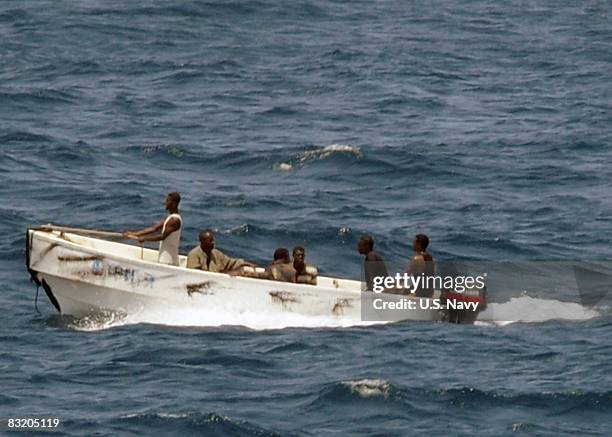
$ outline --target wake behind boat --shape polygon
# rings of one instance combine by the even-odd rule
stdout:
[[[332,317],[346,326],[363,324],[361,281],[318,276],[316,285],[282,282],[216,273],[186,268],[186,257],[181,255],[178,266],[157,263],[159,251],[83,235],[77,230],[64,231],[56,227],[28,229],[26,239],[26,263],[32,279],[37,285],[42,286],[50,301],[60,313],[79,317],[105,312],[132,314],[150,310],[162,310],[170,307],[202,312],[202,319],[197,325],[206,326],[206,314],[217,311],[232,314],[232,324],[241,325],[241,314],[256,313],[271,317],[293,315],[297,317]],[[416,304],[413,310],[403,311],[400,320],[440,321],[448,319],[448,313]],[[390,300],[411,299],[419,301],[427,298],[382,293],[374,296],[383,296]],[[100,233],[105,237],[112,237],[114,233]],[[368,298],[375,293],[364,293]],[[383,324],[390,320],[378,320]]]

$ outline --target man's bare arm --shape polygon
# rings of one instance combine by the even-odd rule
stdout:
[[[143,234],[138,238],[139,242],[152,242],[165,240],[169,235],[179,229],[180,229],[180,220],[174,217],[169,220],[169,221],[163,233],[156,235],[146,236],[156,232],[163,228],[163,221],[159,224],[146,229],[156,228],[154,231]]]
[[[157,232],[163,228],[164,219],[149,227],[136,231],[127,231],[123,233],[124,238],[128,238],[137,239],[140,237],[151,234]]]

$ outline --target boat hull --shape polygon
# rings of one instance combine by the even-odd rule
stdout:
[[[222,313],[226,315],[227,324],[243,325],[244,314],[257,314],[263,317],[294,317],[298,326],[304,317],[326,317],[346,326],[363,324],[361,308],[362,302],[361,283],[357,281],[320,277],[316,286],[233,276],[184,268],[185,257],[181,257],[181,266],[170,266],[157,263],[157,251],[114,242],[65,233],[29,230],[27,234],[27,266],[33,279],[43,286],[50,300],[61,313],[78,317],[109,311],[130,314],[169,309],[181,309],[203,315],[197,325],[205,325],[211,315]],[[403,314],[401,320],[442,320],[444,316],[438,311],[417,309]],[[384,324],[389,320],[373,321]]]

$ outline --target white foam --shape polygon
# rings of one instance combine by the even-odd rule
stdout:
[[[491,323],[498,326],[503,326],[512,323],[520,322],[527,323],[545,322],[551,320],[564,320],[581,321],[599,317],[601,314],[594,309],[588,309],[577,303],[535,298],[526,295],[521,297],[511,298],[509,302],[501,303],[490,303],[485,311],[478,315],[478,324],[486,324]]]
[[[331,144],[326,146],[304,151],[297,154],[291,162],[283,162],[274,164],[274,170],[288,172],[294,170],[295,166],[302,166],[309,162],[325,159],[335,154],[349,154],[358,157],[363,157],[362,149],[358,146],[343,144]]]
[[[166,308],[160,311],[146,311],[132,317],[128,316],[127,321],[135,323],[150,323],[174,326],[200,326],[205,327],[240,326],[255,330],[281,329],[292,327],[302,327],[309,328],[326,327],[337,328],[374,324],[370,322],[364,322],[329,316],[306,316],[293,313],[279,314],[258,313],[252,312],[234,313],[218,311],[208,313],[204,313],[200,310],[177,309],[173,311]]]
[[[161,144],[159,145],[147,145],[143,147],[144,153],[148,154],[156,152],[161,151],[173,156],[178,157],[183,157],[183,151],[179,147],[169,144]]]
[[[292,313],[280,314],[245,312],[240,313],[232,312],[230,307],[227,312],[218,308],[208,311],[201,308],[195,309],[164,307],[156,309],[149,308],[133,314],[114,316],[110,315],[103,318],[97,316],[92,318],[86,317],[80,319],[75,323],[69,323],[70,327],[76,330],[91,331],[103,330],[115,327],[137,324],[152,324],[182,327],[206,327],[239,326],[254,330],[266,330],[290,328],[344,328],[356,326],[369,326],[389,322],[374,322],[328,316],[309,316]]]
[[[167,413],[159,412],[161,413],[156,413],[157,416],[161,418],[168,418],[175,419],[186,418],[190,417],[190,413]]]
[[[296,157],[299,162],[302,163],[313,160],[320,159],[324,159],[334,154],[343,153],[347,154],[351,154],[358,157],[362,157],[362,152],[360,147],[351,145],[339,144],[332,144],[324,147],[306,151],[299,154]]]
[[[391,385],[389,381],[381,379],[361,379],[363,380],[349,381],[343,381],[342,384],[350,388],[351,392],[356,393],[360,396],[365,398],[370,397],[376,397],[380,396],[386,398],[389,396]]]
[[[128,314],[118,312],[106,311],[94,315],[71,319],[67,326],[75,330],[88,332],[108,329],[113,327],[120,326],[127,324]]]
[[[280,163],[276,165],[275,164],[274,168],[279,171],[290,171],[294,168],[293,167],[290,163]]]
[[[261,311],[238,312],[230,305],[225,308],[206,309],[201,307],[192,308],[176,307],[147,308],[135,313],[128,314],[108,313],[80,318],[68,323],[68,327],[81,331],[97,331],[126,325],[141,324],[152,324],[182,327],[208,327],[239,326],[254,330],[268,330],[290,328],[343,328],[392,323],[364,321],[333,316],[308,316],[289,312],[285,313]],[[527,296],[522,296],[503,303],[490,303],[487,309],[478,316],[477,325],[502,326],[517,322],[528,323],[537,323],[553,320],[563,320],[582,321],[602,316],[597,310],[585,308],[576,303],[534,298]]]

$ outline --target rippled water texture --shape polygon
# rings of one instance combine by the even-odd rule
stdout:
[[[2,305],[0,418],[40,414],[60,416],[67,434],[339,435],[352,434],[405,435],[609,435],[611,430],[610,317],[606,304],[584,311],[564,287],[552,293],[517,289],[497,301],[497,311],[524,314],[523,322],[505,326],[410,323],[380,327],[329,328],[323,323],[304,323],[311,328],[254,330],[238,327],[193,327],[188,317],[163,312],[151,318],[70,319],[55,315],[43,294],[34,310],[34,290],[23,264],[25,227],[45,223],[119,230],[147,225],[162,216],[165,192],[180,190],[185,224],[182,252],[194,245],[200,228],[214,227],[221,250],[264,264],[277,246],[305,245],[308,259],[329,275],[358,278],[361,261],[354,247],[361,233],[372,233],[383,256],[400,264],[408,260],[412,235],[427,232],[436,259],[535,260],[611,260],[610,227],[612,26],[610,2],[371,1],[269,1],[23,2],[6,0],[0,3],[0,299]],[[559,321],[545,311],[552,308],[568,317]],[[254,328],[283,327],[276,320]]]

